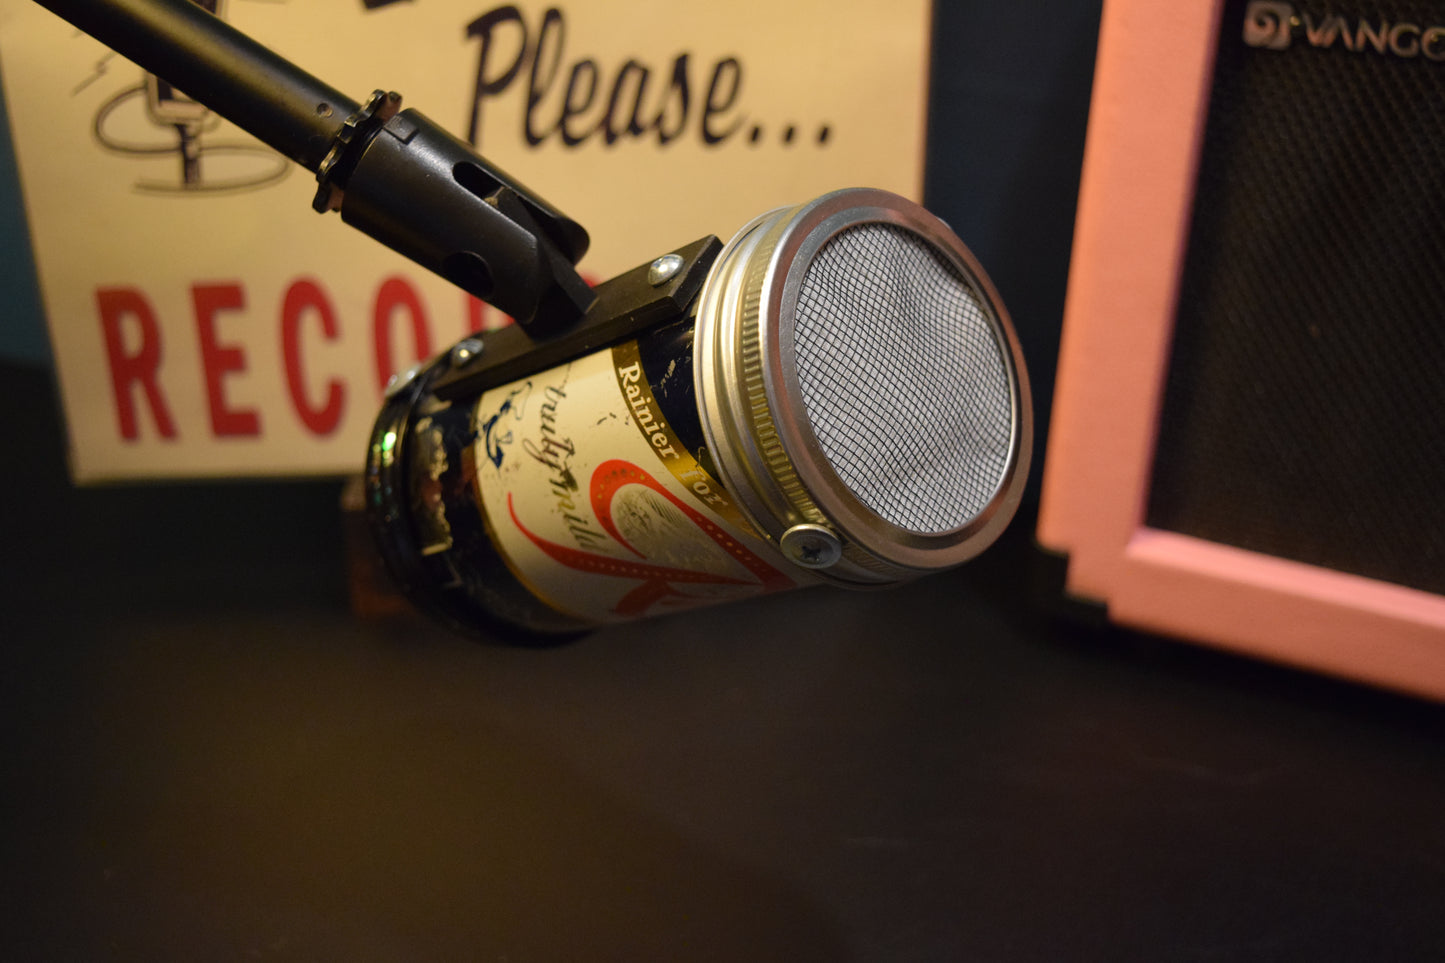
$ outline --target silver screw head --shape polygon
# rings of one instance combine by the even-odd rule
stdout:
[[[659,286],[669,280],[676,275],[683,265],[684,261],[680,255],[673,253],[658,258],[650,265],[648,273],[648,281],[653,286]]]
[[[842,544],[836,535],[828,528],[814,524],[804,523],[791,526],[781,537],[779,543],[786,557],[795,564],[805,568],[818,569],[830,567],[842,557]]]
[[[468,338],[457,343],[451,350],[449,360],[451,367],[459,368],[465,365],[481,354],[484,349],[484,343],[478,338]]]
[[[384,398],[390,399],[406,387],[425,367],[424,363],[417,363],[401,372],[392,374],[386,383],[384,390]]]

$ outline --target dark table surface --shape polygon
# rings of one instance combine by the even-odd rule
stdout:
[[[604,631],[562,648],[533,651],[476,644],[412,619],[363,622],[347,606],[337,482],[178,485],[78,490],[69,487],[48,375],[10,365],[0,392],[9,421],[0,588],[0,718],[4,733],[0,959],[670,960],[1431,960],[1445,953],[1445,712],[1438,706],[1095,625],[1060,613],[1027,521],[971,566],[890,592],[852,594],[815,590]]]

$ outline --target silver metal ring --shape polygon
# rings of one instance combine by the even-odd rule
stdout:
[[[843,557],[823,574],[833,580],[857,584],[884,584],[964,562],[988,546],[1013,517],[1026,481],[1032,443],[1032,416],[1027,376],[1018,340],[994,288],[970,252],[943,222],[908,200],[881,190],[846,190],[829,194],[807,204],[773,211],[752,221],[724,247],[701,293],[696,323],[695,380],[704,433],[722,480],[757,529],[775,543],[795,524],[823,525],[839,535]],[[894,523],[864,502],[835,469],[809,415],[798,371],[795,311],[809,269],[832,239],[861,225],[888,225],[907,233],[948,264],[974,292],[1006,373],[1010,407],[1007,457],[991,496],[973,516],[943,531],[918,531]]]

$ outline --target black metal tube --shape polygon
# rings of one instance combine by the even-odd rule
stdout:
[[[38,0],[42,5],[147,70],[155,74],[309,170],[316,171],[345,119],[359,108],[359,104],[238,31],[189,0]]]

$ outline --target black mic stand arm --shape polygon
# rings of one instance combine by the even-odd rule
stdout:
[[[378,91],[360,105],[188,0],[38,0],[44,6],[316,174],[319,188],[312,206],[319,212],[339,210],[343,220],[454,284],[510,314],[532,338],[544,338],[568,328],[590,308],[595,295],[573,268],[590,243],[585,230],[416,110],[400,110],[400,94]]]
[[[518,378],[613,343],[686,313],[698,294],[722,243],[710,235],[590,289],[574,268],[590,243],[584,229],[416,110],[399,110],[400,94],[380,91],[359,105],[188,0],[36,0],[44,6],[316,174],[319,188],[312,206],[319,212],[339,210],[344,221],[513,317],[518,324],[478,335],[449,353],[446,368],[429,387],[441,399],[457,398]]]

